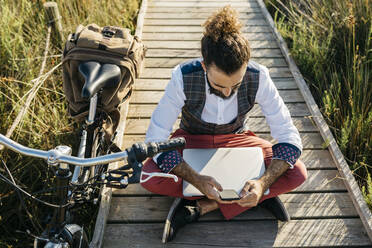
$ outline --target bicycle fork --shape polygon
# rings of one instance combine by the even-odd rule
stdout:
[[[62,229],[66,223],[66,217],[68,198],[68,188],[70,179],[72,175],[68,164],[62,163],[58,163],[58,168],[56,174],[56,182],[57,188],[56,192],[58,203],[61,207],[57,209],[55,209],[53,214],[52,221],[48,224],[47,231],[49,234],[59,235],[58,234]],[[71,155],[71,148],[67,146],[56,146],[56,150],[60,151],[64,155]],[[49,163],[50,165],[55,166],[55,164]],[[50,237],[50,235],[47,236]]]

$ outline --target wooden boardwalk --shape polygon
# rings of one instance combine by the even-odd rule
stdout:
[[[199,222],[188,225],[179,232],[175,240],[165,245],[161,243],[163,224],[172,199],[164,196],[154,195],[137,185],[132,185],[124,190],[114,190],[104,235],[103,246],[108,248],[121,247],[298,247],[372,247],[372,244],[367,234],[371,230],[366,230],[356,209],[339,171],[318,128],[312,120],[311,112],[283,53],[267,18],[257,0],[209,0],[199,1],[193,0],[185,1],[148,0],[144,22],[142,38],[148,47],[144,70],[141,77],[137,82],[129,105],[124,140],[124,147],[128,147],[134,142],[143,141],[152,113],[161,97],[171,74],[171,69],[181,62],[201,56],[199,48],[202,31],[200,24],[217,8],[229,3],[241,13],[240,19],[246,24],[243,29],[249,40],[252,48],[252,59],[268,67],[272,78],[286,104],[301,135],[304,148],[302,158],[308,169],[308,180],[293,192],[280,196],[293,219],[287,223],[278,221],[267,211],[259,208],[248,211],[230,221],[224,221],[221,215],[218,211],[203,216]],[[258,106],[251,111],[250,128],[261,137],[273,141],[270,135],[270,131]]]

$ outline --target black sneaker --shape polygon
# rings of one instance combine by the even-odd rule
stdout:
[[[259,204],[261,206],[269,210],[277,219],[281,221],[286,222],[290,220],[290,216],[281,200],[280,199],[279,197],[273,197],[275,198],[271,198],[267,199]]]
[[[187,224],[197,221],[200,215],[200,210],[196,205],[196,201],[187,200],[182,198],[176,198],[171,206],[166,220],[164,229],[163,233],[162,242],[165,243],[172,240],[175,236],[178,230]]]

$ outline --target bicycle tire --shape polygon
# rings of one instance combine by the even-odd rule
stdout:
[[[34,241],[33,247],[36,248],[44,248],[46,247],[51,248],[56,247],[61,247],[61,244],[66,243],[67,243],[69,248],[88,248],[89,246],[89,242],[86,234],[82,228],[79,225],[75,224],[67,224],[59,235],[57,243],[50,241],[47,242],[36,238]]]
[[[105,147],[104,143],[102,140],[104,133],[102,127],[96,127],[93,129],[89,129],[88,127],[85,147],[84,158],[92,158],[103,155],[107,154],[107,152],[104,147]],[[101,170],[99,169],[103,166],[101,165],[96,165],[98,166],[86,167],[85,167],[81,170],[79,178],[79,183],[83,183],[87,180],[92,178],[93,176],[98,174]],[[85,173],[89,173],[89,174],[86,179]]]
[[[91,151],[92,156],[90,157],[97,157],[102,155],[106,155],[108,151],[105,148],[104,140],[104,136],[105,134],[103,129],[99,130],[97,130],[97,132],[95,135],[92,147],[92,153]],[[107,164],[102,164],[104,165],[99,165],[91,167],[93,172],[92,175],[94,176],[102,174],[103,172],[107,170]]]
[[[91,158],[96,157],[107,154],[107,150],[105,149],[104,138],[105,133],[102,127],[98,127],[93,130],[92,140],[88,140],[86,141],[91,143],[86,146],[91,148],[90,155]],[[90,167],[89,179],[96,176],[100,175],[106,171],[108,166],[107,164],[102,164]],[[101,184],[98,191],[93,193],[94,194],[98,193],[98,199],[103,188]],[[95,179],[93,180],[99,180],[99,178]]]
[[[61,234],[63,239],[67,241],[70,244],[71,248],[88,248],[89,244],[87,236],[85,232],[79,225],[73,224],[67,224],[64,228],[62,233]]]

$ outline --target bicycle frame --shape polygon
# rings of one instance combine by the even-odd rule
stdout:
[[[92,98],[91,96],[89,107],[89,112],[88,116],[86,120],[86,125],[83,129],[81,135],[78,153],[78,157],[83,158],[87,158],[91,156],[91,147],[89,144],[87,147],[87,140],[89,140],[93,139],[94,134],[94,130],[93,125],[95,123],[95,119],[98,100],[98,93],[96,93]],[[79,166],[75,166],[73,174],[71,181],[71,183],[76,184],[78,183],[78,179],[81,174],[81,169],[83,169]],[[83,181],[84,182],[88,180],[88,178],[84,176]]]

